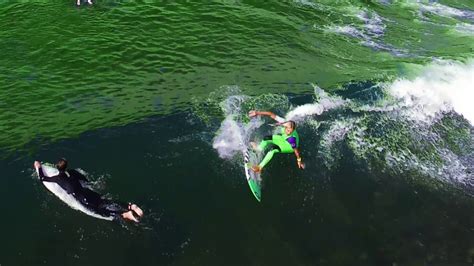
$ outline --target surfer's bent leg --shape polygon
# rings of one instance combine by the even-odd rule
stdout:
[[[102,201],[100,205],[99,206],[100,211],[104,213],[111,214],[120,214],[129,211],[128,206],[129,205],[121,202],[116,202],[106,199],[102,199]]]
[[[262,151],[269,146],[271,150],[268,152],[258,166],[259,170],[263,169],[264,166],[268,164],[273,157],[274,154],[277,153],[281,152],[281,150],[279,146],[275,145],[274,141],[273,140],[273,136],[270,135],[265,137],[264,138],[260,143],[260,144],[258,148]]]
[[[260,162],[259,166],[260,170],[263,169],[264,166],[268,164],[273,157],[273,156],[275,153],[279,153],[281,151],[278,149],[274,149],[270,151],[265,155],[265,156],[263,160]]]
[[[115,201],[111,201],[106,199],[102,199],[104,200],[99,208],[102,213],[105,214],[117,217],[120,216],[125,219],[131,220],[135,222],[139,222],[139,219],[143,216],[143,212],[137,205],[130,203],[127,204]]]
[[[258,150],[262,151],[270,144],[274,144],[272,140],[272,136],[266,136],[260,143],[258,147]]]
[[[125,219],[135,221],[133,222],[138,222],[138,219],[143,216],[143,212],[137,205],[129,203],[124,203],[116,201],[112,201],[103,197],[103,196],[87,188],[82,188],[75,196],[80,202],[88,207],[92,211],[100,215],[105,216],[121,217]]]

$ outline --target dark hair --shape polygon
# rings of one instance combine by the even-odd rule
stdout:
[[[67,160],[64,158],[62,158],[57,162],[56,167],[59,171],[65,171],[67,168]]]
[[[295,122],[291,120],[290,120],[287,122],[291,125],[292,129],[296,129],[296,122]]]

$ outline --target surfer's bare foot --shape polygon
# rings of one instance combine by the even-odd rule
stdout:
[[[130,209],[134,211],[137,215],[141,217],[143,216],[143,212],[136,204],[132,204],[131,206],[130,204]]]
[[[137,223],[139,222],[134,216],[132,212],[133,211],[127,211],[129,212],[122,213],[122,217],[125,219],[133,221]]]
[[[252,171],[254,171],[256,173],[260,173],[262,170],[260,166],[256,165],[255,165],[251,167]]]

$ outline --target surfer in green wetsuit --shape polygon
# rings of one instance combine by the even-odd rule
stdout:
[[[263,111],[257,111],[253,110],[249,112],[249,117],[264,116],[268,116],[275,120],[278,124],[278,125],[282,126],[281,133],[272,136],[268,136],[263,139],[258,146],[253,141],[251,144],[254,149],[259,151],[263,151],[267,148],[271,149],[265,156],[259,165],[254,165],[251,169],[255,172],[259,173],[270,161],[276,153],[295,153],[297,160],[297,164],[300,169],[304,169],[304,165],[301,158],[298,148],[299,148],[299,138],[298,134],[296,130],[296,123],[293,121],[287,121],[271,112]]]

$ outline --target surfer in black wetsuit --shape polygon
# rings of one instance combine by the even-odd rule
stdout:
[[[130,204],[125,204],[114,202],[104,198],[99,194],[86,187],[83,186],[83,183],[88,183],[88,181],[84,175],[75,170],[67,170],[67,161],[63,158],[58,161],[56,167],[60,174],[51,177],[45,176],[42,170],[40,162],[36,161],[34,162],[34,166],[38,171],[41,180],[47,182],[55,182],[65,190],[68,194],[72,194],[76,199],[89,209],[102,216],[112,216],[116,217],[119,216],[125,219],[136,222],[143,216],[143,212],[137,205],[129,203]]]

